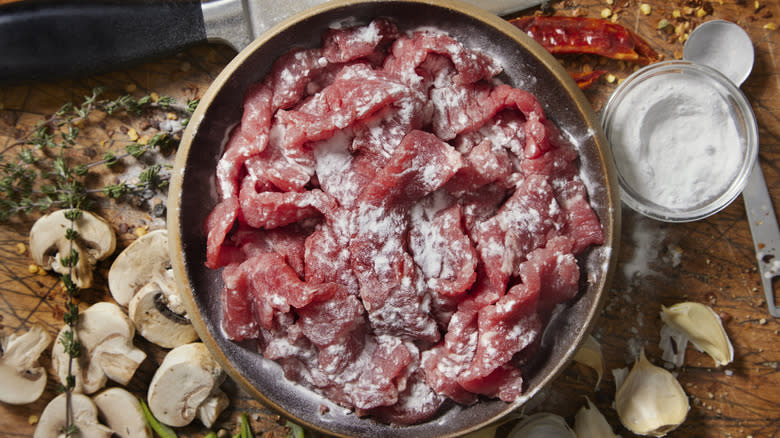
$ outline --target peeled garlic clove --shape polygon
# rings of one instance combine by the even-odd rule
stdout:
[[[508,434],[506,438],[545,438],[549,437],[566,438],[578,438],[568,425],[563,417],[549,413],[538,413],[527,417],[520,421]]]
[[[734,350],[719,316],[708,306],[699,303],[689,302],[682,302],[667,308],[662,306],[661,318],[665,324],[683,333],[697,349],[706,353],[713,358],[717,366],[726,365],[733,361]]]
[[[593,403],[586,397],[588,407],[584,406],[576,413],[574,421],[574,429],[575,433],[578,438],[615,438],[613,431],[605,418]]]
[[[685,419],[690,408],[688,397],[675,377],[668,371],[649,362],[642,350],[639,358],[617,391],[615,402],[617,413],[623,425],[636,434],[660,437],[677,428]]]
[[[573,360],[591,368],[595,370],[598,377],[594,388],[598,388],[599,385],[602,378],[604,366],[603,365],[603,356],[599,342],[590,334],[574,355]]]

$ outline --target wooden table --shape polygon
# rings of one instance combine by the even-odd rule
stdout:
[[[596,374],[580,365],[572,365],[528,406],[557,413],[571,420],[586,396],[595,402],[618,434],[632,436],[620,423],[612,405],[615,389],[610,370],[631,366],[641,348],[659,365],[660,307],[687,300],[709,304],[722,318],[735,348],[735,362],[722,369],[714,369],[710,357],[689,348],[683,368],[675,370],[692,403],[687,421],[670,437],[780,437],[780,345],[777,341],[780,322],[768,315],[744,206],[740,197],[723,211],[707,219],[685,224],[656,223],[624,208],[622,239],[616,273],[605,308],[593,332],[603,347],[607,371],[599,387],[594,389]],[[649,15],[635,1],[615,0],[610,4],[591,1],[566,0],[551,3],[545,10],[560,15],[602,16],[604,8],[616,16],[616,21],[643,36],[666,60],[680,57],[683,43],[674,35],[658,29],[659,20],[666,19],[677,25],[673,15],[678,9],[691,27],[703,21],[719,18],[737,22],[748,31],[756,49],[756,62],[752,74],[742,87],[756,115],[760,134],[760,161],[776,207],[780,204],[780,74],[777,61],[780,39],[774,26],[780,23],[780,1],[714,1],[704,17],[697,16],[698,5],[691,1],[647,0]],[[15,156],[15,144],[46,116],[52,114],[65,102],[78,100],[96,86],[105,86],[107,95],[118,95],[129,91],[138,96],[152,92],[173,96],[180,102],[199,97],[235,53],[223,46],[202,44],[167,58],[115,72],[87,77],[0,86],[0,150],[6,160]],[[0,227],[0,327],[5,334],[27,329],[38,322],[55,335],[61,325],[64,298],[55,276],[29,273],[30,253],[18,253],[17,244],[26,244],[32,218],[24,218]],[[154,216],[152,206],[107,201],[100,203],[102,213],[110,219],[118,235],[120,250],[136,237],[136,229],[164,228],[164,218]],[[50,375],[47,391],[37,402],[22,406],[0,405],[0,436],[31,436],[35,426],[30,424],[56,392],[48,351],[40,358]],[[151,128],[140,119],[124,116],[112,121],[97,121],[78,152],[90,155],[128,143],[128,128],[135,128],[141,136]],[[256,428],[267,436],[284,436],[283,420],[258,405],[229,382],[224,384],[234,403],[218,423],[230,429],[242,411],[252,414]],[[598,112],[619,81],[635,70],[635,65],[579,56],[562,59],[575,72],[604,67],[617,78],[613,83],[604,78],[584,92]],[[145,362],[128,388],[141,396],[164,352],[139,339],[136,344],[148,350],[152,359]],[[95,288],[84,291],[79,299],[82,308],[109,297],[104,276],[110,262],[101,263]],[[181,431],[184,436],[202,436],[205,432],[194,425]]]

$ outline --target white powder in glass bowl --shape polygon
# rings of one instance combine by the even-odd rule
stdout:
[[[617,90],[605,109],[602,119],[618,170],[624,201],[631,207],[654,218],[673,221],[694,220],[713,213],[728,205],[741,191],[744,177],[755,156],[756,145],[750,145],[750,141],[757,141],[757,136],[745,125],[755,121],[746,102],[741,106],[735,97],[734,92],[744,101],[744,96],[730,83],[711,79],[708,75],[700,73],[700,66],[682,62],[683,66],[694,66],[692,72],[675,64],[671,69],[663,63],[639,71],[637,77],[631,78]],[[652,69],[661,69],[656,74]]]

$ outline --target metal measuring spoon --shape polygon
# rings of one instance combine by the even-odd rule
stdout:
[[[711,67],[721,72],[739,87],[749,75],[754,64],[754,50],[749,35],[737,24],[723,20],[714,20],[702,24],[695,29],[684,44],[683,59]],[[777,257],[780,244],[780,233],[771,198],[760,165],[757,159],[742,193],[755,248],[759,269],[769,311],[772,316],[780,318],[780,307],[776,306],[773,282],[774,278],[780,276],[780,261]]]

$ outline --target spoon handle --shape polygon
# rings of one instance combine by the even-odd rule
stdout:
[[[780,317],[780,307],[776,306],[773,280],[780,275],[780,258],[778,258],[778,247],[780,247],[780,233],[772,201],[758,160],[754,166],[742,195],[744,200],[762,282],[766,298],[767,306],[770,314],[775,317]]]

